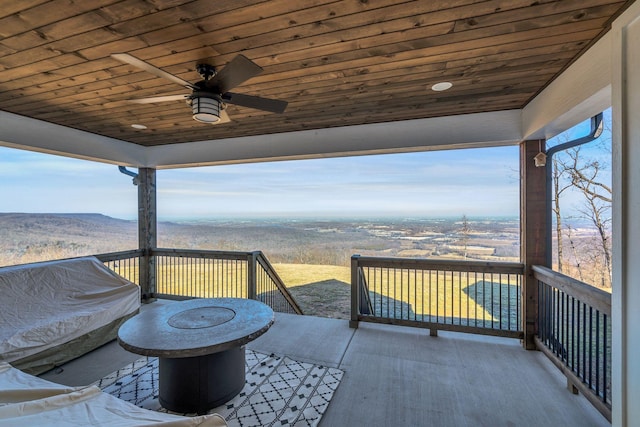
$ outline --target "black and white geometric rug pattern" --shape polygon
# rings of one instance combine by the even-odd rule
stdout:
[[[230,426],[246,427],[255,426],[316,426],[320,420],[341,380],[344,373],[342,370],[293,360],[289,358],[259,353],[246,349],[246,384],[240,393],[230,401],[210,411],[222,415]],[[170,412],[160,406],[158,399],[158,359],[153,357],[145,357],[105,377],[96,383],[103,391],[143,408],[165,412]]]

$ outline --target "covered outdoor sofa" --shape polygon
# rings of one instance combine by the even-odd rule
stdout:
[[[118,328],[124,321],[138,312],[140,307],[140,288],[109,269],[95,257],[79,258],[44,262],[0,268],[0,362],[6,362],[28,373],[39,374],[75,358],[116,338]]]
[[[69,387],[53,383],[25,373],[6,363],[0,362],[0,427],[39,426],[104,426],[113,427],[138,426],[187,427],[191,426],[208,427],[222,427],[227,425],[223,418],[216,414],[193,417],[187,417],[143,409],[101,391],[97,386],[79,387]]]

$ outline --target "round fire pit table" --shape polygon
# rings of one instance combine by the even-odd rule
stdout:
[[[126,321],[118,330],[118,342],[125,349],[134,353],[159,358],[159,402],[165,408],[176,412],[202,414],[228,401],[241,391],[245,383],[245,344],[265,333],[274,322],[274,313],[270,307],[256,300],[233,298],[216,298],[212,299],[194,299],[168,304],[158,309],[145,311]]]

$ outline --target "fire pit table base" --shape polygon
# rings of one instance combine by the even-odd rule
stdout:
[[[159,358],[159,402],[165,408],[178,413],[192,413],[203,414],[216,407],[230,400],[241,391],[245,384],[245,346],[203,356],[180,358]]]

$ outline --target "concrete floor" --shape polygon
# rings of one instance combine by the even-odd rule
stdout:
[[[524,351],[517,340],[441,332],[438,337],[429,337],[429,330],[362,323],[358,329],[350,329],[346,320],[290,315],[277,313],[275,323],[268,332],[247,346],[256,351],[284,355],[297,360],[313,362],[345,370],[345,375],[320,423],[320,427],[455,426],[607,426],[611,425],[582,396],[571,394],[566,387],[566,380],[541,352]],[[84,385],[92,382],[140,357],[124,350],[112,342],[41,377],[67,385]],[[143,309],[155,309],[166,301],[149,304]]]

